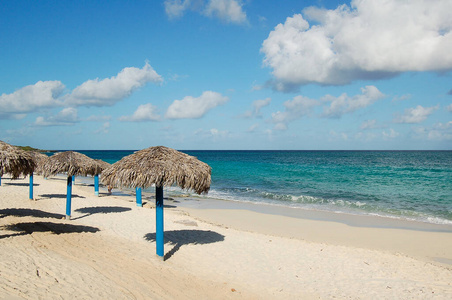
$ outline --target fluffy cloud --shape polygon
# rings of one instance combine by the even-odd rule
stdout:
[[[385,131],[382,132],[382,135],[384,139],[392,139],[398,137],[400,134],[393,129],[391,127],[389,130]]]
[[[310,113],[311,109],[316,106],[320,105],[319,101],[315,100],[302,96],[297,96],[290,100],[284,102],[285,110],[284,112],[279,111],[275,113],[272,113],[272,122],[275,123],[275,130],[287,130],[287,124],[292,121],[306,115]]]
[[[116,76],[100,80],[99,79],[89,80],[74,89],[71,94],[66,97],[65,101],[68,106],[111,106],[130,95],[134,91],[149,82],[159,83],[163,80],[147,62],[143,68],[128,67],[119,72]]]
[[[229,99],[216,92],[210,91],[204,91],[200,97],[196,98],[189,96],[184,97],[182,100],[175,100],[169,107],[165,115],[166,118],[171,119],[195,119],[203,117],[206,113],[217,106],[225,104]]]
[[[452,141],[452,121],[450,121],[446,123],[438,123],[429,128],[423,127],[416,127],[412,128],[416,138],[419,139],[426,139],[432,141],[446,141],[444,140]]]
[[[107,122],[103,123],[102,127],[95,131],[94,133],[97,134],[107,134],[109,133],[110,125],[111,127],[110,122]]]
[[[213,139],[211,140],[216,141],[219,139],[223,139],[228,137],[230,133],[227,130],[221,131],[215,128],[211,128],[213,129],[207,130],[199,129],[194,132],[194,136],[195,135],[202,138],[209,139]]]
[[[36,122],[35,120],[35,125],[40,126],[55,126],[68,125],[72,125],[75,123],[79,122],[78,114],[77,109],[73,108],[64,108],[64,109],[54,116],[52,116],[45,118],[41,116],[37,117]]]
[[[0,111],[4,114],[25,113],[32,112],[41,108],[55,107],[61,105],[61,103],[58,98],[66,87],[59,81],[39,81],[35,84],[26,86],[10,94],[2,94],[0,97]]]
[[[450,112],[452,112],[452,105],[451,103],[448,107],[447,105],[447,110]]]
[[[247,118],[260,117],[261,117],[261,114],[260,110],[264,107],[269,105],[271,101],[271,98],[265,98],[267,99],[259,100],[255,100],[252,105],[253,105],[253,110],[249,111],[246,111],[243,117]]]
[[[191,5],[191,0],[165,0],[164,4],[165,8],[165,11],[167,15],[170,19],[181,17],[187,9],[189,9]]]
[[[385,97],[385,95],[378,90],[375,86],[366,86],[365,88],[361,88],[362,94],[350,97],[345,93],[338,97],[334,97],[330,95],[324,96],[322,99],[323,102],[332,102],[329,106],[324,108],[324,116],[327,117],[338,118],[347,113],[350,113],[362,108],[364,108],[372,104],[376,101]]]
[[[213,17],[217,17],[222,20],[227,22],[236,23],[240,24],[246,22],[246,13],[242,9],[243,4],[239,1],[233,0],[210,0],[207,4],[204,13],[206,16]]]
[[[206,1],[198,0],[165,0],[164,4],[166,13],[170,19],[179,18],[184,14],[186,10],[191,10],[196,11],[206,16],[219,18],[221,20],[226,22],[239,24],[248,22],[246,14],[242,9],[243,3],[237,0],[210,0]]]
[[[394,120],[394,122],[399,123],[419,123],[423,121],[431,114],[440,107],[438,106],[424,108],[423,106],[419,105],[415,108],[412,108],[406,109],[403,115],[397,116]]]
[[[372,120],[368,120],[362,123],[361,127],[360,127],[362,130],[371,129],[377,128],[376,124],[376,120],[374,119]]]
[[[148,104],[144,104],[139,106],[132,116],[123,116],[118,119],[121,121],[141,122],[144,121],[156,121],[160,120],[160,117],[157,112],[157,108],[151,104],[149,102]]]
[[[346,84],[358,79],[373,79],[390,77],[406,71],[447,71],[452,69],[452,19],[449,14],[452,9],[452,2],[448,0],[427,1],[419,0],[406,1],[398,0],[379,1],[365,0],[353,0],[350,6],[342,5],[334,10],[329,10],[310,7],[295,15],[287,18],[284,24],[277,25],[262,45],[261,51],[265,55],[264,64],[272,68],[275,79],[274,86],[280,90],[285,90],[305,84],[313,83],[337,85]]]

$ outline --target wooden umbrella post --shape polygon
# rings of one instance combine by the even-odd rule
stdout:
[[[158,187],[156,185],[156,252],[158,256],[162,257],[162,260],[164,257],[164,228],[163,207],[163,188],[162,186]]]
[[[94,185],[95,195],[98,196],[99,196],[99,176],[97,173],[94,177]]]
[[[29,177],[29,199],[32,200],[33,200],[33,174],[30,174]]]
[[[142,207],[142,192],[140,187],[137,187],[136,190],[136,204],[138,207]]]
[[[66,211],[66,219],[70,219],[71,211],[71,202],[72,184],[72,177],[74,176],[68,176],[67,181],[67,194]]]

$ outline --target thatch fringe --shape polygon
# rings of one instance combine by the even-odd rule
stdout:
[[[21,176],[26,176],[32,174],[34,170],[36,165],[32,157],[28,153],[2,141],[0,141],[0,177],[7,173],[11,174],[13,179],[19,178]]]
[[[107,168],[111,166],[111,164],[100,159],[95,159],[95,160],[98,164],[101,171],[102,171]]]
[[[41,175],[43,172],[42,167],[46,159],[48,159],[48,156],[37,151],[29,151],[26,153],[30,154],[34,161],[36,166],[34,171],[37,175]]]
[[[104,185],[109,185],[115,187],[130,187],[134,188],[139,187],[146,188],[154,185],[158,187],[177,185],[183,189],[188,189],[193,190],[199,194],[209,192],[211,181],[211,167],[205,163],[200,161],[195,157],[186,154],[173,149],[162,146],[157,146],[141,150],[123,158],[103,171],[101,175],[101,180]]]
[[[81,153],[72,151],[62,152],[56,153],[45,160],[44,161],[41,167],[42,169],[42,176],[47,177],[53,176],[60,173],[65,173],[69,176],[77,175],[84,176],[91,175],[93,176],[101,172],[101,168],[97,162],[93,159]]]

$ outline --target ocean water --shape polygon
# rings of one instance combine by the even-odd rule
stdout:
[[[209,164],[212,168],[212,180],[211,189],[206,197],[234,201],[253,202],[362,215],[372,215],[442,224],[452,224],[452,151],[182,151]],[[79,151],[93,158],[113,163],[134,151]],[[178,189],[170,189],[168,192],[178,194]]]

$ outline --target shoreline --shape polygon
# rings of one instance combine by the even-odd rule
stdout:
[[[206,198],[202,196],[177,196],[167,193],[164,200],[165,205],[184,212],[199,221],[206,222],[219,226],[238,230],[302,240],[312,242],[379,250],[406,255],[432,263],[437,263],[443,266],[452,267],[452,225],[430,223],[412,220],[395,219],[381,216],[359,215],[307,209],[261,203],[256,203]],[[114,189],[112,195],[121,198],[132,198],[132,202],[136,199],[133,190]],[[142,191],[143,206],[154,208],[154,194],[147,191]],[[92,179],[88,177],[76,177],[76,182],[92,187]]]
[[[221,199],[203,198],[202,196],[196,197],[177,197],[176,195],[177,200],[182,200],[179,205],[184,208],[201,209],[206,209],[247,210],[258,213],[283,216],[302,219],[306,219],[319,221],[336,222],[355,227],[384,228],[401,229],[436,232],[448,232],[452,233],[452,225],[427,222],[385,216],[358,214],[311,209],[307,208],[266,203],[238,201]]]
[[[324,216],[301,218],[254,211],[243,206],[232,208],[210,207],[209,201],[182,197],[165,200],[165,262],[155,255],[155,215],[153,194],[143,193],[143,207],[136,207],[135,197],[118,190],[108,196],[105,187],[100,187],[100,197],[95,196],[92,181],[74,180],[71,220],[64,220],[66,183],[58,177],[45,180],[40,176],[35,176],[35,200],[28,200],[28,178],[11,181],[4,179],[0,188],[0,253],[0,298],[11,296],[27,299],[44,298],[57,298],[64,294],[71,298],[174,299],[320,299],[380,298],[449,299],[452,295],[452,232],[353,226],[337,220],[324,221]],[[227,206],[231,203],[218,202],[213,205]],[[198,208],[183,206],[187,204],[200,204]]]

